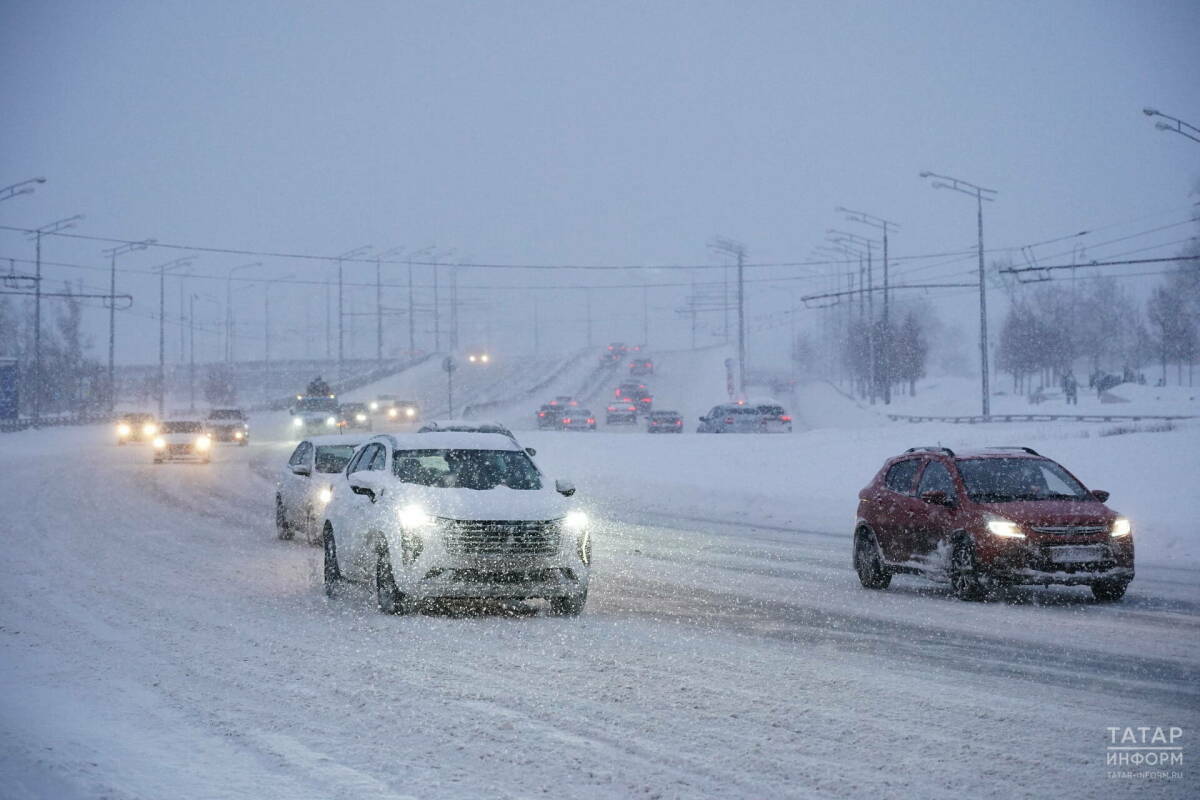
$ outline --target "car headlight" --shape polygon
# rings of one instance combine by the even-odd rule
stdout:
[[[195,445],[196,449],[201,451],[208,450],[211,445],[211,439],[205,435],[201,435],[195,441]]]
[[[357,413],[355,417],[356,421],[361,423],[366,421],[366,415],[361,413]]]
[[[416,412],[414,408],[409,407],[405,409],[406,416],[411,417],[415,416]]]
[[[156,437],[153,441],[153,447],[156,449],[163,449],[167,446],[164,438],[160,437]]]
[[[234,434],[234,438],[239,440],[243,438],[245,434],[241,431],[235,431]]]
[[[988,532],[994,535],[1005,538],[1016,538],[1021,539],[1026,538],[1024,534],[1016,523],[1006,519],[996,517],[988,520],[986,524]]]
[[[146,436],[155,436],[158,432],[158,426],[152,423],[148,423],[143,426],[143,434]]]
[[[398,410],[395,408],[390,408],[388,411],[388,416],[393,418],[397,416],[398,416]]]
[[[377,402],[371,402],[369,406],[370,410],[373,411],[378,411],[379,409],[379,403]]]
[[[1118,537],[1128,536],[1131,532],[1131,523],[1127,518],[1119,517],[1113,521],[1110,533],[1111,537],[1117,538]]]
[[[567,513],[563,521],[566,528],[574,532],[577,532],[585,528],[588,522],[588,517],[583,511],[574,510]]]
[[[480,356],[480,360],[484,363],[488,363],[490,359],[490,358],[488,354],[484,354]]]
[[[328,504],[332,498],[332,489],[329,487],[324,487],[318,491],[318,499],[321,504]]]
[[[294,427],[300,427],[304,424],[303,419],[299,417],[294,417],[292,423]]]
[[[425,527],[433,523],[433,517],[426,512],[423,508],[417,505],[410,505],[402,508],[398,511],[399,520],[401,525],[407,529],[417,529]]]
[[[118,436],[123,437],[128,437],[131,433],[131,429],[129,425],[122,423],[117,426],[117,432]]]
[[[331,416],[326,418],[325,423],[327,426],[335,426],[337,423],[336,417]]]

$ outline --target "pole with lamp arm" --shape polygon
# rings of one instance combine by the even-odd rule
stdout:
[[[34,193],[35,188],[35,184],[43,184],[47,181],[45,177],[37,177],[0,188],[0,201],[11,199],[17,196]]]
[[[159,356],[157,389],[158,401],[158,416],[161,421],[165,412],[165,276],[166,272],[193,264],[194,257],[189,256],[179,258],[153,268],[159,274],[160,282],[159,335]]]
[[[343,253],[336,257],[338,281],[337,310],[338,334],[338,374],[339,380],[345,377],[344,359],[344,261],[357,258],[364,255],[372,249],[370,245],[365,245]]]
[[[271,340],[270,304],[272,284],[291,280],[295,278],[294,272],[265,282],[264,283],[264,403],[269,408],[270,402],[271,352],[270,348]]]
[[[848,221],[858,222],[882,230],[883,278],[883,300],[882,327],[884,334],[889,337],[889,341],[883,343],[881,354],[883,377],[883,403],[890,406],[891,398],[892,370],[890,361],[891,341],[891,333],[889,315],[890,300],[889,279],[889,263],[888,238],[889,232],[899,229],[897,224],[880,217],[838,206],[835,211],[846,213]]]
[[[226,276],[227,289],[226,296],[225,341],[225,360],[227,364],[232,364],[235,359],[234,338],[235,324],[234,320],[232,284],[233,276],[238,271],[262,266],[262,261],[239,265],[228,269]]]
[[[43,235],[50,235],[74,227],[77,222],[85,218],[82,214],[59,220],[37,229],[31,234],[35,240],[35,274],[34,367],[32,415],[34,427],[40,423],[41,397],[43,392],[42,379],[41,330],[42,273],[41,264],[41,244]]]
[[[116,396],[115,367],[115,336],[116,286],[116,257],[135,251],[144,249],[156,243],[156,239],[147,239],[136,242],[129,242],[101,251],[110,257],[110,299],[106,301],[109,311],[108,382],[108,388],[109,396],[108,409],[110,413],[114,412]]]

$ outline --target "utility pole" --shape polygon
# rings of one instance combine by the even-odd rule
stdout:
[[[920,177],[934,179],[930,185],[936,189],[945,188],[975,197],[977,204],[978,265],[980,303],[980,346],[982,415],[986,418],[990,416],[990,403],[986,287],[984,255],[982,203],[986,201],[993,202],[998,191],[985,188],[962,180],[922,170]]]
[[[363,255],[371,249],[371,245],[365,245],[346,252],[337,257],[338,291],[338,300],[337,304],[338,320],[338,379],[344,378],[344,318],[344,260],[353,259]]]
[[[649,343],[648,328],[648,288],[643,285],[642,290],[643,320],[643,325],[642,346],[647,348]]]
[[[852,248],[857,247],[865,248],[867,261],[867,295],[868,317],[867,333],[868,347],[868,391],[870,404],[874,405],[878,396],[879,382],[876,353],[877,349],[878,329],[874,314],[873,248],[877,241],[856,234],[832,229],[827,229],[830,240],[844,252],[861,256],[861,252]]]
[[[716,236],[708,245],[719,252],[737,256],[737,314],[738,336],[738,368],[739,392],[745,393],[746,343],[744,274],[744,263],[746,248],[742,243]]]
[[[34,230],[35,246],[35,280],[34,363],[34,385],[32,409],[33,424],[36,428],[40,420],[41,398],[43,392],[41,346],[41,313],[42,291],[41,248],[42,236],[55,233],[73,227],[76,222],[84,219],[83,215],[76,215],[69,218],[59,220]],[[27,190],[32,192],[32,186]]]
[[[261,262],[253,262],[230,268],[227,272],[227,285],[225,331],[225,360],[227,364],[232,364],[235,359],[234,343],[235,335],[235,328],[233,308],[232,277],[235,272],[245,269],[263,266]]]
[[[326,353],[325,357],[327,362],[332,359],[332,347],[331,306],[332,302],[331,297],[332,290],[330,281],[327,277],[326,281],[325,304],[325,315],[326,319],[325,323],[326,335]]]
[[[883,298],[882,331],[889,339],[884,342],[881,354],[883,377],[883,403],[888,406],[891,402],[892,370],[890,358],[892,339],[889,317],[890,298],[889,275],[889,254],[888,249],[889,231],[898,230],[898,225],[894,222],[866,213],[839,207],[834,210],[847,214],[847,220],[864,224],[882,231],[883,257]]]
[[[540,354],[540,312],[539,293],[535,291],[533,294],[533,319],[534,327],[533,331],[534,349],[534,358],[537,359]]]
[[[108,410],[111,414],[115,407],[116,392],[115,373],[115,326],[116,296],[116,259],[118,255],[123,255],[136,250],[145,249],[156,242],[156,239],[148,239],[138,242],[131,242],[101,251],[110,256],[110,297],[107,301],[109,310],[108,385],[109,397]]]
[[[158,416],[161,421],[165,413],[165,276],[166,272],[192,263],[194,257],[182,257],[153,268],[158,271],[160,279],[159,337],[159,354],[157,394],[158,398]]]
[[[194,307],[196,294],[192,293],[189,296],[188,326],[189,334],[189,412],[195,412],[195,351],[194,340],[195,328]]]
[[[403,253],[404,247],[396,247],[377,254],[376,261],[376,316],[377,320],[376,331],[376,355],[377,367],[381,368],[383,364],[384,353],[383,340],[383,319],[384,315],[381,273],[381,267],[383,259]]]
[[[451,351],[456,351],[459,345],[458,332],[459,332],[458,323],[458,266],[456,265],[451,267],[451,314],[450,337],[450,347]]]
[[[591,348],[593,344],[592,311],[591,298],[591,289],[586,286],[583,290],[585,295],[586,317],[587,347]]]

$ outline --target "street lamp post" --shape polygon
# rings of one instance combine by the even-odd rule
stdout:
[[[838,206],[835,211],[846,213],[848,221],[858,222],[882,230],[883,260],[883,298],[882,331],[889,337],[889,341],[884,342],[881,354],[884,381],[883,386],[883,403],[890,406],[891,398],[892,370],[890,360],[890,344],[891,334],[889,318],[889,309],[890,305],[888,237],[889,231],[899,229],[897,224],[879,217]]]
[[[1200,128],[1161,112],[1156,109],[1147,107],[1142,109],[1145,115],[1151,117],[1158,116],[1171,122],[1158,121],[1155,127],[1159,130],[1172,131],[1200,143]]]
[[[433,304],[434,326],[434,352],[440,352],[441,337],[440,320],[439,277],[438,271],[439,261],[449,257],[455,253],[455,248],[439,252],[435,251],[431,254],[430,258],[433,263]]]
[[[415,357],[415,306],[413,260],[422,257],[434,249],[431,245],[417,251],[408,253],[406,257],[408,270],[408,328],[409,356],[410,360]]]
[[[356,258],[365,254],[371,249],[371,245],[365,245],[346,252],[337,257],[338,271],[338,295],[337,306],[338,328],[338,379],[344,378],[344,296],[343,264],[344,260]]]
[[[35,239],[35,280],[34,359],[34,384],[32,411],[33,420],[35,427],[40,419],[42,389],[41,326],[42,276],[41,267],[41,242],[44,235],[53,234],[72,227],[79,221],[83,219],[83,215],[76,215],[69,218],[65,218],[36,229],[33,235]]]
[[[742,243],[720,237],[716,237],[708,245],[717,251],[736,256],[737,262],[737,312],[738,334],[738,362],[739,392],[744,395],[745,391],[746,333],[745,325],[744,262],[747,248]]]
[[[994,200],[997,192],[962,180],[922,170],[920,177],[933,179],[931,186],[936,189],[943,188],[974,196],[977,202],[978,262],[980,301],[980,351],[982,406],[982,414],[985,419],[990,416],[987,316],[983,234],[982,204],[985,200],[990,202]]]
[[[101,252],[110,256],[110,298],[106,301],[110,312],[109,317],[108,375],[109,405],[109,412],[112,413],[115,407],[116,390],[115,377],[115,336],[116,260],[117,256],[138,250],[145,249],[156,242],[156,239],[147,239],[142,241],[126,243]]]
[[[395,247],[376,255],[376,314],[377,320],[376,333],[377,367],[381,369],[383,362],[383,309],[382,290],[381,267],[383,259],[391,256],[398,255],[403,252],[404,247]]]
[[[165,276],[166,272],[189,265],[193,262],[194,257],[182,257],[153,268],[158,272],[160,279],[159,337],[158,392],[158,416],[160,420],[164,417],[165,409]]]
[[[868,350],[868,395],[870,404],[875,405],[879,389],[879,377],[877,367],[877,329],[874,311],[873,254],[877,241],[857,234],[827,228],[830,241],[843,247],[846,252],[850,252],[856,247],[865,249],[867,268],[867,309],[868,323],[867,328]]]
[[[33,192],[35,188],[34,184],[41,184],[46,182],[46,178],[42,177],[37,177],[0,188],[0,201],[11,199],[19,195],[29,194]]]
[[[291,280],[295,278],[294,272],[289,274],[264,282],[264,402],[269,408],[270,402],[270,344],[271,340],[270,307],[271,284]]]
[[[235,273],[241,270],[262,266],[262,262],[253,262],[233,267],[227,270],[227,285],[225,331],[225,360],[227,364],[232,364],[235,360],[234,335],[235,327],[232,295],[232,278]]]

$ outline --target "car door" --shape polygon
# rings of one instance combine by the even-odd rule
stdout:
[[[889,467],[882,483],[871,496],[872,512],[870,520],[885,559],[891,562],[907,561],[910,553],[907,531],[918,470],[921,464],[921,458],[909,458],[896,462]]]
[[[307,441],[302,441],[297,447],[290,458],[282,479],[280,492],[286,519],[289,524],[297,524],[303,519],[305,499],[311,479],[313,445]],[[292,468],[296,466],[308,466],[310,476],[296,474]]]
[[[345,535],[352,561],[352,568],[357,572],[364,572],[370,565],[368,549],[369,539],[368,532],[378,526],[377,516],[379,509],[377,505],[378,495],[374,499],[368,495],[351,491],[349,499],[350,512],[348,521],[345,525]],[[354,469],[347,474],[351,477],[365,472],[382,475],[386,460],[386,449],[381,443],[370,443],[356,457],[357,463],[351,462]]]
[[[351,491],[348,481],[350,475],[359,469],[363,458],[371,444],[360,449],[354,454],[341,474],[341,478],[335,482],[332,497],[325,509],[325,515],[333,529],[338,550],[337,555],[340,568],[345,575],[350,575],[353,552],[351,534],[355,526],[355,520],[359,516],[362,497]]]
[[[937,551],[940,543],[948,539],[950,533],[955,529],[958,505],[958,494],[954,479],[948,467],[940,459],[929,459],[920,475],[915,499],[920,505],[915,514],[916,523],[912,527],[910,533],[910,550],[916,559],[930,559]],[[926,492],[942,491],[946,498],[946,504],[932,503],[922,498]]]

